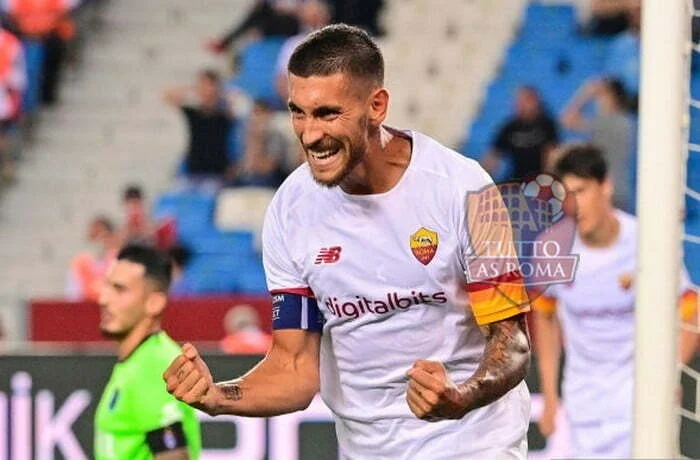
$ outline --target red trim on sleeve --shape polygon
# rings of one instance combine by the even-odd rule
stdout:
[[[277,289],[270,291],[270,295],[283,294],[289,294],[298,295],[311,298],[315,298],[313,291],[308,287],[299,287],[295,288],[287,288]]]
[[[503,283],[513,283],[522,280],[522,274],[517,270],[512,271],[484,281],[480,281],[471,283],[467,283],[467,292],[474,292],[479,291],[484,289],[493,288],[495,285]]]

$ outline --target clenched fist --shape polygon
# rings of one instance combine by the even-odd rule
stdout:
[[[221,391],[215,384],[208,368],[193,345],[186,343],[182,348],[182,354],[176,357],[163,375],[168,392],[180,400],[208,414],[213,415],[217,412],[221,395]]]
[[[408,372],[409,383],[406,397],[410,410],[420,419],[431,421],[436,421],[444,419],[458,419],[463,417],[466,411],[462,403],[462,395],[459,388],[449,377],[443,365],[439,362],[424,360],[418,360]]]

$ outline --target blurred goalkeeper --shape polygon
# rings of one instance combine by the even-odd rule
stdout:
[[[345,25],[331,25],[313,33],[298,46],[289,60],[289,106],[293,125],[308,161],[293,172],[277,192],[267,211],[263,232],[263,254],[267,281],[273,297],[273,344],[262,362],[241,378],[216,384],[196,350],[188,344],[164,375],[170,393],[210,414],[269,416],[305,409],[318,391],[335,415],[337,436],[343,457],[355,459],[526,458],[530,396],[523,381],[529,362],[529,340],[523,313],[529,309],[520,272],[494,270],[493,279],[470,282],[465,274],[468,259],[483,242],[498,243],[508,257],[512,252],[509,221],[479,227],[476,213],[466,213],[472,197],[484,190],[503,204],[488,174],[475,162],[414,131],[403,131],[383,125],[390,97],[383,85],[383,58],[375,43],[362,30]],[[500,208],[497,216],[508,215]]]
[[[161,376],[170,362],[179,352],[179,346],[160,329],[162,315],[167,302],[167,293],[171,277],[171,264],[164,255],[149,247],[130,245],[122,249],[107,275],[105,284],[100,293],[101,320],[100,325],[102,333],[118,342],[118,360],[97,408],[95,420],[95,456],[97,460],[132,459],[182,460],[199,458],[200,448],[199,423],[194,409],[178,401],[163,388]]]
[[[581,458],[630,458],[632,451],[632,427],[634,386],[635,298],[633,285],[637,250],[637,223],[635,217],[613,207],[614,186],[610,178],[603,152],[589,144],[570,146],[556,162],[555,171],[575,200],[577,232],[571,252],[580,255],[575,279],[571,284],[550,286],[545,293],[534,300],[536,346],[545,407],[538,427],[546,437],[554,431],[559,402],[557,387],[562,334],[565,338],[566,359],[563,372],[563,399],[570,427],[573,456]],[[684,270],[681,277],[681,316],[684,321],[695,322],[697,297]],[[686,363],[692,359],[697,349],[698,335],[682,329],[679,344],[679,361]],[[674,307],[659,305],[660,311]]]

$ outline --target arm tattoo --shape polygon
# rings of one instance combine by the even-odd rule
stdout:
[[[490,324],[485,327],[486,344],[483,357],[475,373],[465,382],[461,385],[461,389],[465,412],[490,404],[500,398],[525,378],[530,360],[530,344],[525,315],[520,315]]]
[[[239,379],[234,381],[224,382],[216,384],[222,392],[226,399],[232,401],[237,401],[242,400],[243,394]]]

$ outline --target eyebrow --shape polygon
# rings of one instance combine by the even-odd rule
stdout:
[[[330,105],[326,105],[324,106],[320,106],[314,109],[311,113],[311,115],[317,118],[332,114],[337,114],[342,113],[342,109],[340,106]],[[293,112],[299,112],[304,113],[304,111],[297,105],[293,102],[289,101],[288,104],[289,110]]]

